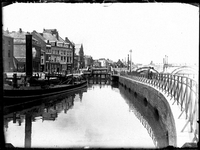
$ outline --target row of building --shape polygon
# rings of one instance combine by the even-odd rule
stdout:
[[[72,72],[72,70],[77,70],[91,65],[93,61],[92,57],[84,55],[83,44],[76,44],[71,41],[66,37],[63,39],[60,37],[58,31],[55,29],[44,29],[42,33],[36,31],[30,32],[25,32],[20,27],[19,31],[15,31],[9,32],[8,30],[3,32],[3,52],[4,72],[25,72],[26,66],[26,34],[32,35],[32,48],[33,64],[32,66],[33,72],[64,73]]]

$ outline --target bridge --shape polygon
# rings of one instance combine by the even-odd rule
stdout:
[[[174,69],[171,73],[161,73],[152,67],[143,67],[131,72],[127,70],[123,69],[119,69],[114,71],[114,76],[122,77],[127,78],[134,82],[136,84],[140,83],[145,86],[150,88],[156,90],[159,95],[162,94],[165,98],[169,104],[172,113],[175,121],[176,134],[177,140],[176,144],[172,142],[170,145],[180,147],[187,144],[193,145],[197,145],[199,141],[199,116],[198,118],[199,110],[199,95],[198,91],[199,87],[198,82],[198,71],[193,68],[185,66],[183,66]],[[131,90],[131,87],[125,84],[125,87]],[[136,92],[133,94],[137,94]]]
[[[82,73],[87,77],[89,77],[92,78],[90,77],[95,78],[109,78],[111,74],[111,73],[108,68],[92,68],[91,70],[85,71]]]

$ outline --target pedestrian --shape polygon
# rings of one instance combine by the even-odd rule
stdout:
[[[147,78],[150,79],[150,68],[148,68],[147,74]]]

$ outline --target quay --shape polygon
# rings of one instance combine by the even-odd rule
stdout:
[[[152,106],[152,108],[157,116],[158,121],[163,125],[163,131],[166,136],[168,140],[168,145],[175,147],[179,147],[192,146],[197,147],[199,140],[199,119],[198,115],[199,109],[198,101],[199,97],[198,90],[198,82],[186,76],[183,76],[166,73],[167,74],[154,72],[150,74],[140,73],[136,71],[128,72],[123,71],[119,71],[111,76],[112,78],[119,82],[119,84],[129,91],[132,91],[136,97],[140,95],[143,97],[143,102],[145,106],[150,105]]]

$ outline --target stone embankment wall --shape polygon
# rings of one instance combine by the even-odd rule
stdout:
[[[164,96],[158,91],[152,87],[138,81],[136,81],[126,77],[120,76],[119,79],[119,83],[129,90],[133,91],[135,92],[133,92],[135,96],[140,95],[144,98],[144,105],[150,104],[154,110],[155,114],[156,114],[156,118],[163,127],[161,127],[165,130],[162,132],[166,132],[166,137],[167,135],[169,145],[177,147],[177,143],[176,130],[174,118],[170,107],[169,104]]]

